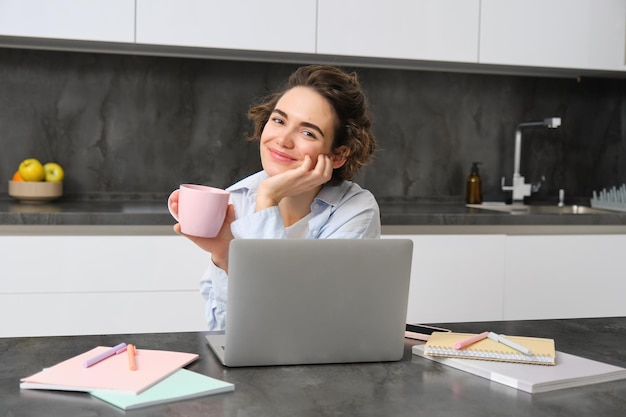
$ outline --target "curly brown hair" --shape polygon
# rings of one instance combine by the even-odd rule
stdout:
[[[336,184],[344,180],[353,180],[360,167],[371,162],[376,146],[376,140],[371,130],[372,122],[367,100],[355,73],[347,73],[337,67],[325,65],[311,65],[298,68],[289,78],[285,87],[280,91],[267,96],[261,103],[252,107],[248,112],[248,116],[254,123],[254,133],[245,136],[250,140],[260,140],[262,132],[279,99],[292,88],[302,86],[312,88],[329,102],[334,110],[338,122],[335,127],[333,150],[344,145],[348,150],[346,160],[343,166],[333,171],[331,182]]]

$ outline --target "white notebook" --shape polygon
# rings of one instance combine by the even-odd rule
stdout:
[[[415,345],[412,349],[413,354],[433,361],[438,362],[516,389],[530,393],[537,393],[592,384],[617,380],[626,378],[626,369],[616,366],[556,351],[556,366],[546,366],[456,358],[428,356],[424,354],[424,345]]]

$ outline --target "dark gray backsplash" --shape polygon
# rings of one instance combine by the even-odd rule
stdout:
[[[252,103],[280,85],[297,65],[7,49],[0,49],[0,193],[7,192],[7,183],[21,160],[29,157],[60,162],[66,170],[65,192],[69,195],[98,195],[104,193],[139,193],[165,195],[184,181],[224,187],[259,169],[257,144],[245,141],[244,134],[251,128],[245,114]],[[553,116],[562,116],[563,126],[557,130],[537,129],[524,130],[521,171],[528,181],[537,181],[542,175],[547,178],[536,198],[556,200],[559,187],[566,189],[566,196],[589,197],[593,190],[626,182],[626,80],[597,78],[569,79],[356,68],[370,99],[379,146],[375,162],[361,172],[358,182],[381,198],[464,200],[465,180],[473,161],[480,161],[485,200],[504,200],[505,194],[499,190],[502,175],[510,185],[513,168],[514,129],[518,123]]]

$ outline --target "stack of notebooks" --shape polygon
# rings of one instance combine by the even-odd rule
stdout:
[[[89,392],[92,396],[125,410],[226,392],[235,390],[233,384],[212,378],[183,368],[198,358],[198,354],[157,350],[137,349],[135,354],[136,370],[130,369],[127,354],[113,355],[91,366],[85,366],[85,362],[112,348],[106,347],[97,347],[89,351],[66,360],[33,375],[21,379],[20,389],[35,389]]]
[[[413,346],[412,351],[415,355],[450,366],[469,373],[530,393],[536,393],[622,379],[626,378],[626,369],[596,361],[556,351],[553,339],[512,336],[506,336],[507,339],[530,350],[529,354],[525,354],[511,347],[487,338],[482,339],[463,348],[458,348],[457,344],[476,335],[464,333],[445,332],[434,332],[426,344]]]

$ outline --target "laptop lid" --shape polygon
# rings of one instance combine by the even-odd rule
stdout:
[[[274,365],[386,361],[400,360],[403,355],[405,328],[413,245],[411,239],[328,239],[324,240],[302,239],[237,239],[232,241],[230,249],[228,298],[225,335],[208,335],[209,343],[225,365],[232,367]]]

